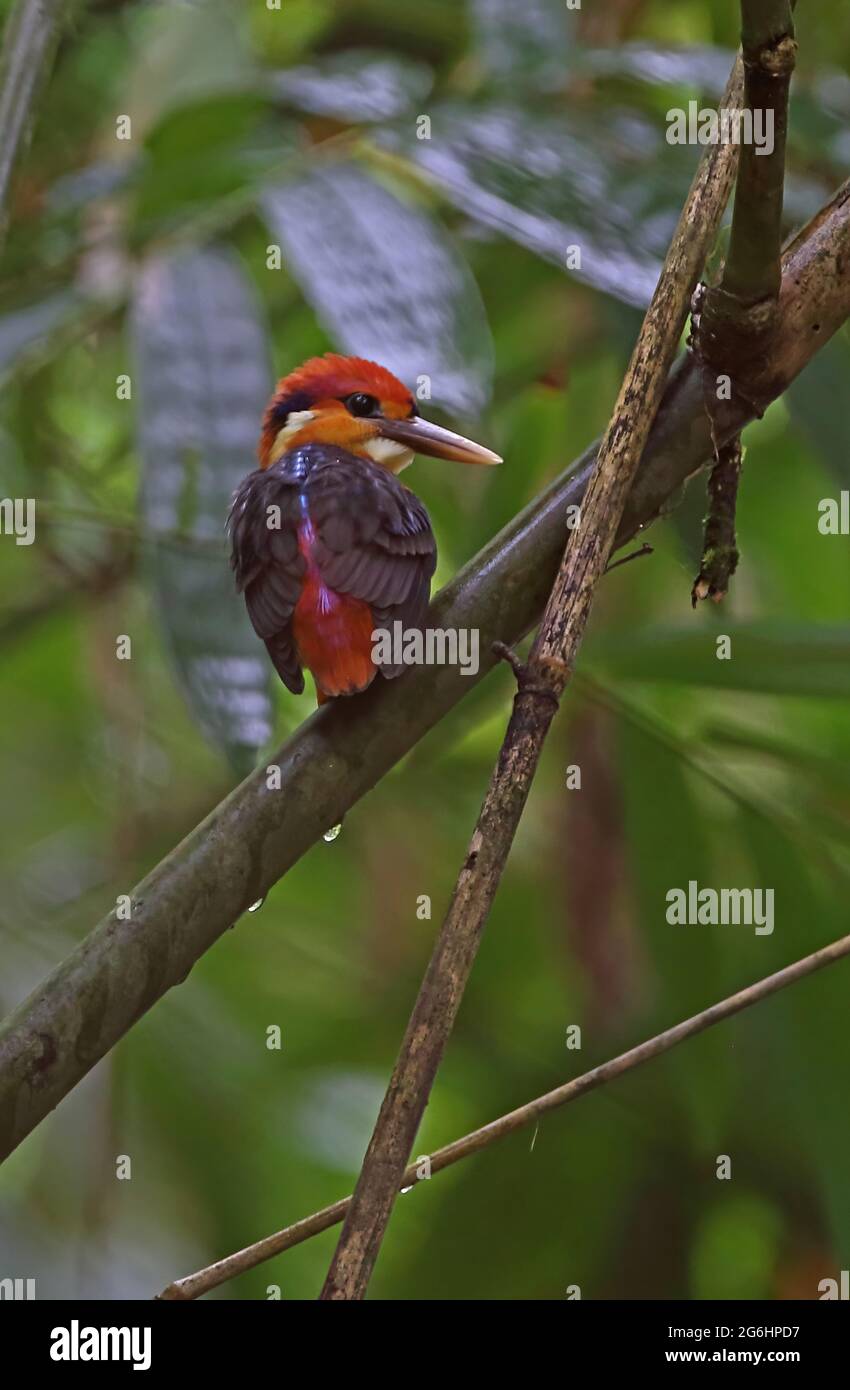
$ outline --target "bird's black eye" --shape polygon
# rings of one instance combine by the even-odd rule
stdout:
[[[355,416],[368,417],[380,414],[380,403],[374,396],[364,393],[355,393],[344,399],[344,403],[350,412]]]

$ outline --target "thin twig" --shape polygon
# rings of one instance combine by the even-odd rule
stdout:
[[[646,542],[637,550],[608,564],[605,571],[606,574],[621,566],[629,563],[635,560],[654,553],[653,547]]]
[[[712,246],[733,181],[736,163],[734,146],[718,144],[704,154],[685,203],[582,504],[580,523],[571,533],[527,664],[519,670],[517,695],[505,738],[440,934],[414,1007],[321,1295],[323,1300],[363,1299],[436,1073],[448,1042],[483,931],[535,773],[543,744],[572,670],[588,618],[595,586],[605,569],[618,532],[628,493],[664,390],[698,276]],[[729,82],[727,98],[739,87],[740,59]]]
[[[428,1156],[431,1175],[439,1172],[558,1108],[615,1079],[818,970],[850,954],[850,934],[777,971],[597,1067],[447,1145]],[[162,1299],[191,1300],[343,1221],[353,1198],[347,1197],[278,1232],[168,1285],[158,1297]],[[422,1156],[404,1171],[399,1189],[413,1186],[419,1178]]]

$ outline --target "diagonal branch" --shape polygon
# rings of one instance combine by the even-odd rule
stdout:
[[[428,1155],[431,1175],[474,1154],[550,1112],[614,1080],[818,970],[850,955],[850,936],[845,936],[747,987],[576,1078],[506,1114]],[[197,1272],[168,1284],[158,1298],[172,1300],[191,1300],[341,1222],[353,1201],[349,1196]],[[419,1179],[420,1159],[405,1170],[400,1184],[403,1189],[414,1185]]]
[[[719,144],[703,155],[678,223],[582,503],[579,525],[570,535],[527,665],[516,668],[518,688],[505,737],[451,901],[406,1031],[321,1296],[323,1300],[363,1299],[430,1092],[450,1035],[551,724],[569,680],[586,627],[597,582],[605,571],[621,522],[628,494],[660,402],[699,274],[712,247],[732,185],[737,160],[731,144]],[[726,96],[738,86],[738,63]]]
[[[113,910],[0,1026],[0,1160],[10,1152],[167,990],[182,981],[198,958],[315,843],[477,683],[449,666],[422,666],[396,682],[377,685],[346,707],[326,708],[309,718],[273,757],[281,772],[282,791],[268,790],[265,767],[250,776],[132,891],[133,918],[122,922]],[[581,502],[595,455],[592,447],[474,558],[437,597],[431,613],[436,626],[480,629],[483,679],[492,668],[491,643],[518,641],[539,618],[561,556],[566,508]],[[804,228],[786,254],[778,320],[762,371],[768,399],[779,396],[850,314],[850,183]],[[622,543],[661,513],[685,480],[712,458],[713,448],[697,365],[686,356],[672,375],[629,496],[617,538]],[[726,423],[730,436],[739,431],[753,413],[740,402]]]

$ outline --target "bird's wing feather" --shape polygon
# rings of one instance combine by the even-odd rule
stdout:
[[[244,481],[236,493],[228,519],[232,548],[231,559],[238,590],[244,593],[248,613],[257,635],[264,640],[272,660],[284,684],[296,695],[304,690],[304,678],[292,638],[291,621],[301,589],[306,567],[298,547],[298,527],[301,516],[299,498],[300,478],[279,465],[274,469],[253,471]]]
[[[309,511],[316,533],[315,558],[324,582],[333,590],[362,599],[371,606],[376,627],[385,627],[400,619],[405,629],[422,628],[427,613],[431,580],[436,564],[436,546],[427,513],[422,503],[384,467],[339,450],[336,457],[317,464],[310,477],[308,489]],[[382,666],[384,676],[399,675],[401,667]]]

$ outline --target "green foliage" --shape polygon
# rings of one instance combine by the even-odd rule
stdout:
[[[252,465],[260,414],[274,375],[329,347],[374,356],[411,381],[429,376],[434,405],[506,455],[503,469],[475,473],[423,460],[406,476],[431,511],[445,580],[602,430],[698,152],[665,143],[666,110],[693,97],[716,103],[736,43],[734,6],[649,2],[568,12],[561,1],[283,0],[283,5],[131,3],[87,8],[63,44],[18,181],[0,282],[0,495],[37,499],[38,538],[31,548],[0,535],[3,767],[0,849],[0,1006],[12,1007],[64,952],[313,707],[275,684],[233,589],[222,528],[233,488]],[[575,684],[553,732],[416,1151],[424,1153],[845,932],[850,814],[850,569],[847,538],[819,533],[818,503],[848,484],[847,337],[839,336],[748,435],[739,514],[741,564],[724,607],[690,612],[704,485],[696,479],[676,520],[653,529],[654,555],[605,578]],[[39,1296],[149,1296],[170,1280],[349,1191],[504,728],[513,689],[506,668],[489,678],[348,818],[337,842],[317,846],[151,1013],[2,1170],[0,1240],[14,1267],[39,1273]],[[841,1095],[847,966],[839,965],[570,1108],[402,1197],[373,1283],[375,1297],[561,1297],[571,1282],[593,1297],[775,1297],[847,1266],[850,1129]],[[789,228],[828,196],[847,166],[848,17],[801,6],[788,191]],[[774,888],[776,930],[669,925],[664,895],[688,884]],[[225,1288],[226,1297],[315,1297],[335,1237],[331,1231]],[[133,1181],[115,1181],[115,1154],[133,1155]],[[117,635],[132,636],[132,661],[115,660]],[[582,1024],[582,1051],[564,1047],[569,1024]],[[565,789],[568,765],[583,767],[582,791]],[[732,1180],[717,1180],[717,1155],[732,1156]],[[115,138],[120,115],[132,117],[132,139]],[[718,636],[731,637],[731,659],[717,660]],[[265,1046],[271,1026],[282,1028],[282,1050]]]

